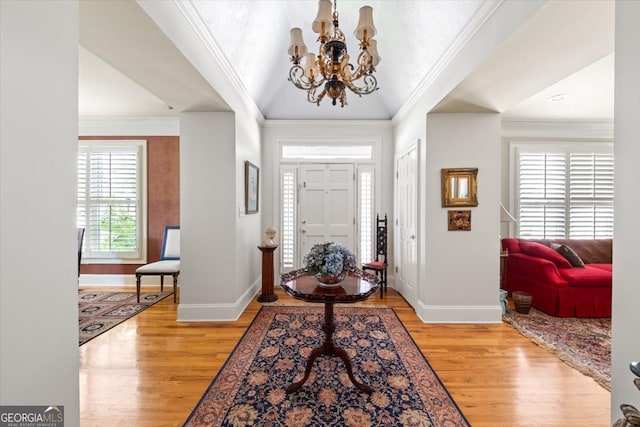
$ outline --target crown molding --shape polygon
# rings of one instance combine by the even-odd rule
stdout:
[[[429,71],[416,88],[409,96],[392,119],[393,123],[396,124],[405,119],[412,109],[425,94],[429,88],[464,47],[502,4],[505,0],[498,0],[490,2],[485,2],[475,14],[451,45],[443,54]]]
[[[111,136],[179,136],[180,132],[180,120],[176,117],[168,117],[128,118],[125,117],[121,118],[87,119],[80,119],[78,122],[78,136],[94,136],[98,135]]]
[[[179,1],[175,0],[174,4],[187,21],[189,25],[204,45],[219,66],[232,90],[231,94],[237,94],[238,99],[252,116],[260,123],[264,122],[265,118],[232,66],[231,65],[205,23],[200,14],[191,2]],[[214,87],[215,90],[222,95],[223,92]],[[224,100],[231,105],[233,104],[227,99]]]

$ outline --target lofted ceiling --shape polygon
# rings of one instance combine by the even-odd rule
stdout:
[[[501,2],[469,0],[340,0],[337,5],[340,16],[340,26],[346,35],[351,57],[358,55],[353,35],[360,7],[366,4],[373,6],[381,62],[376,73],[380,90],[360,98],[348,92],[346,107],[332,106],[328,98],[319,106],[307,102],[305,94],[287,81],[290,64],[287,53],[290,27],[301,26],[309,51],[316,50],[315,36],[310,29],[317,7],[316,0],[277,1],[265,0],[191,0],[178,3],[197,22],[203,39],[212,40],[212,57],[230,74],[229,79],[251,98],[266,119],[392,119],[403,104],[419,93]],[[613,1],[550,1],[475,71],[466,77],[433,111],[499,111],[507,118],[524,120],[613,120]],[[184,111],[230,111],[230,107],[206,78],[187,59],[144,10],[145,2],[80,0],[80,72],[79,109],[81,118],[174,116]],[[562,101],[549,101],[550,96],[564,94]]]

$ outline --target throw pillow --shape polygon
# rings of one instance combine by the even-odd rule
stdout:
[[[585,264],[578,254],[571,248],[563,244],[551,243],[551,248],[555,250],[565,258],[566,258],[573,267],[585,268]]]
[[[534,242],[520,241],[520,248],[525,254],[546,259],[554,263],[557,267],[562,268],[571,268],[572,266],[569,261],[553,249],[540,243]]]

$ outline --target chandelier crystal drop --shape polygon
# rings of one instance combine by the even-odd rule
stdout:
[[[378,89],[376,79],[373,74],[380,59],[377,50],[377,41],[372,38],[377,33],[373,21],[373,9],[369,6],[363,6],[360,10],[359,21],[354,35],[360,42],[360,50],[355,66],[350,63],[344,34],[340,29],[337,8],[337,0],[333,4],[333,12],[331,0],[319,0],[318,14],[312,25],[312,29],[318,36],[319,47],[317,54],[309,53],[303,39],[301,28],[292,28],[290,32],[291,42],[288,52],[294,65],[289,70],[289,79],[297,88],[307,91],[307,101],[318,105],[326,95],[332,98],[332,104],[336,105],[339,99],[341,107],[347,105],[345,88],[359,96],[370,94]]]

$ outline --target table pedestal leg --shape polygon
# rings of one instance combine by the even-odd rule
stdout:
[[[305,383],[309,376],[314,361],[321,355],[334,355],[340,358],[344,363],[349,377],[353,384],[360,390],[370,395],[372,391],[369,386],[361,383],[356,380],[353,374],[351,361],[345,350],[335,345],[333,341],[333,335],[335,331],[335,325],[333,309],[333,303],[326,302],[325,305],[325,313],[322,328],[325,333],[325,339],[322,345],[314,349],[311,353],[307,362],[303,378],[299,381],[290,385],[286,390],[287,393],[292,393],[296,391]]]

